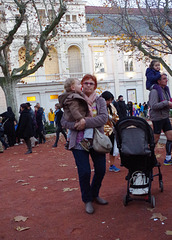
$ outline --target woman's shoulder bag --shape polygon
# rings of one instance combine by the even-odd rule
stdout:
[[[110,152],[112,148],[112,144],[109,138],[109,137],[102,133],[101,133],[96,127],[94,131],[93,144],[93,149],[98,152],[101,153],[108,153]]]

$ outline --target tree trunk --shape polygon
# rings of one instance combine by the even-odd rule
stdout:
[[[9,106],[11,107],[13,112],[14,112],[16,119],[18,119],[19,115],[19,110],[17,104],[16,92],[15,87],[17,82],[12,79],[6,78],[5,79],[5,80],[1,86],[4,92],[6,100],[7,107]]]

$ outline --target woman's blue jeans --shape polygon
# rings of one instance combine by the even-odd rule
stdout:
[[[82,197],[83,202],[89,202],[93,200],[95,198],[99,196],[99,192],[101,185],[103,179],[106,171],[106,161],[105,154],[101,154],[97,152],[96,152],[92,149],[88,152],[84,150],[80,150],[74,149],[72,151],[74,156],[78,171],[80,187],[81,191]],[[89,156],[90,154],[94,165],[94,175],[91,184],[90,183],[91,173],[91,169],[89,160]]]

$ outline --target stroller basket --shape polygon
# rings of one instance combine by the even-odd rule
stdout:
[[[144,173],[140,171],[137,171],[133,173],[130,179],[130,186],[129,191],[134,195],[139,195],[148,194],[149,184],[149,179]]]

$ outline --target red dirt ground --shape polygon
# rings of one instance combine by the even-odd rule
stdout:
[[[81,200],[77,172],[71,151],[64,150],[64,142],[62,137],[57,148],[52,148],[53,138],[49,138],[46,143],[39,146],[33,149],[33,153],[29,155],[24,155],[26,148],[25,144],[13,147],[0,154],[0,160],[1,164],[0,173],[0,215],[1,219],[0,224],[0,240],[66,240],[70,239],[75,240],[96,240],[100,239],[109,240],[131,240],[135,239],[140,240],[154,239],[159,240],[167,240],[172,238],[164,233],[168,230],[172,230],[172,206],[171,202],[172,196],[172,183],[171,179],[172,171],[172,166],[162,166],[161,169],[163,175],[164,187],[164,192],[160,193],[158,178],[154,178],[152,186],[152,194],[156,199],[156,206],[154,210],[150,212],[150,204],[143,201],[131,201],[126,208],[123,204],[123,197],[126,193],[126,184],[125,177],[128,171],[123,167],[119,173],[108,172],[109,163],[107,161],[107,171],[101,189],[100,196],[109,201],[108,205],[104,206],[96,205],[94,202],[95,212],[92,216],[85,213],[84,205]],[[165,152],[163,145],[158,145],[156,152],[158,160],[163,163]],[[168,218],[163,221],[150,219],[153,213],[159,213]],[[25,222],[15,222],[13,218],[17,216],[29,217]],[[16,226],[26,227],[30,229],[20,232],[16,230]],[[72,191],[62,191],[66,188],[74,189]],[[116,163],[117,167],[121,166],[119,159]],[[62,179],[67,181],[59,181]]]

